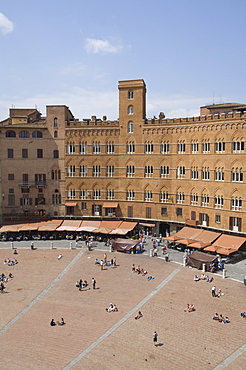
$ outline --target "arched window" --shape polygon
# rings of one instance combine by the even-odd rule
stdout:
[[[131,104],[128,108],[128,113],[129,115],[134,113],[134,109],[132,105]]]
[[[20,131],[19,134],[19,138],[29,138],[30,136],[29,132],[24,130],[22,131]]]
[[[43,136],[43,135],[41,131],[34,131],[32,134],[32,138],[42,138]]]
[[[128,122],[128,133],[133,133],[134,131],[134,126],[133,122]]]
[[[58,189],[55,189],[54,193],[52,195],[52,203],[55,204],[61,204],[61,194],[60,194]]]
[[[59,118],[55,117],[53,122],[54,124],[54,128],[57,128],[58,126],[58,119]]]
[[[54,131],[54,138],[57,138],[58,136],[58,131]]]
[[[16,137],[16,132],[12,130],[8,130],[8,132],[7,130],[5,136],[8,137]]]
[[[59,151],[58,150],[54,150],[53,155],[54,158],[59,158]]]

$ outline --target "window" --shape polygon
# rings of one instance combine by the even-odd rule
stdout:
[[[217,195],[219,196],[215,196],[214,200],[214,204],[215,208],[223,208],[224,204],[224,200],[223,196]]]
[[[15,195],[13,194],[9,194],[8,197],[8,206],[15,206]]]
[[[93,167],[93,171],[92,175],[95,177],[100,177],[100,165],[94,165]]]
[[[8,180],[14,180],[14,174],[8,174]]]
[[[106,176],[109,177],[113,177],[114,175],[114,166],[113,165],[110,165],[106,166]]]
[[[144,197],[145,201],[149,202],[152,201],[153,197],[152,192],[153,191],[147,190],[146,189]]]
[[[202,170],[202,180],[209,180],[210,178],[210,172],[208,167],[203,167]]]
[[[32,138],[42,138],[43,136],[43,135],[41,131],[34,131],[32,134]]]
[[[151,218],[151,208],[150,207],[146,207],[146,218]]]
[[[67,168],[67,173],[68,177],[74,177],[75,175],[75,169],[76,171],[75,166],[76,165],[69,165]]]
[[[229,220],[229,226],[230,230],[238,232],[236,231],[239,231],[240,233],[241,229],[242,219],[238,217],[230,217]]]
[[[14,188],[9,188],[9,194],[14,193]]]
[[[29,188],[27,187],[22,187],[21,189],[21,193],[25,194],[29,193]]]
[[[149,142],[145,142],[145,153],[148,154],[152,154],[153,152],[153,143],[148,141]]]
[[[14,150],[12,149],[7,149],[7,158],[14,158]]]
[[[179,203],[184,203],[185,199],[185,197],[184,193],[179,192],[179,193],[176,194],[176,202]]]
[[[221,223],[221,216],[218,214],[216,214],[215,217],[215,223]]]
[[[93,199],[100,199],[101,197],[101,191],[98,189],[94,189],[93,192]]]
[[[15,131],[11,130],[8,130],[7,132],[6,130],[5,137],[16,137],[16,135]]]
[[[54,128],[57,128],[58,126],[58,119],[59,118],[55,117],[53,123]]]
[[[32,198],[29,198],[29,194],[24,194],[22,199],[21,197],[20,200],[20,205],[23,206],[27,206],[32,205]]]
[[[209,195],[205,194],[202,194],[201,199],[201,204],[204,208],[205,207],[209,205]]]
[[[131,154],[135,153],[135,146],[134,142],[130,142],[132,141],[128,142],[127,142],[126,146],[126,150],[127,154]]]
[[[28,175],[29,174],[22,174],[22,185],[28,185],[28,179],[29,181]]]
[[[128,93],[128,99],[133,99],[134,97],[134,92],[131,90],[129,90]]]
[[[215,168],[215,181],[224,181],[224,168],[222,168],[218,167],[220,168]]]
[[[28,149],[22,149],[22,156],[23,160],[24,158],[28,158]]]
[[[20,131],[19,134],[19,138],[29,138],[30,136],[29,132],[24,130],[22,131]]]
[[[191,194],[190,197],[190,201],[191,205],[198,205],[198,195],[196,194]]]
[[[35,198],[35,205],[45,205],[45,199],[43,194],[38,194],[37,198]]]
[[[128,122],[128,133],[133,133],[134,131],[134,126],[133,122]]]
[[[59,151],[58,150],[54,150],[53,153],[53,158],[59,158]]]
[[[185,176],[185,167],[184,166],[180,166],[178,167],[177,168],[177,178],[184,178]]]
[[[161,207],[161,214],[162,216],[166,216],[167,214],[167,208],[165,207]]]
[[[167,203],[169,200],[169,193],[166,191],[161,191],[160,194],[160,202],[163,203]]]
[[[232,198],[231,201],[231,208],[232,210],[236,210],[238,211],[242,209],[242,199],[240,198],[235,197],[237,198]]]
[[[68,199],[75,199],[76,195],[76,193],[75,189],[69,189],[67,192]]]
[[[169,166],[161,166],[160,171],[160,177],[163,178],[167,178],[169,175]]]
[[[237,139],[239,140],[233,141],[232,146],[232,148],[233,152],[237,152],[239,153],[244,152],[244,142],[241,138],[241,140]]]
[[[181,140],[182,141],[178,141],[177,148],[177,150],[178,154],[182,154],[185,153],[186,148],[185,146],[185,142]]]
[[[145,177],[149,178],[152,177],[153,177],[153,166],[145,166]]]
[[[218,140],[217,142],[216,140],[215,147],[215,152],[217,153],[221,153],[225,152],[225,142],[221,141],[223,140]]]
[[[54,131],[54,138],[58,138],[58,131]]]
[[[182,208],[177,208],[176,211],[176,215],[178,216],[182,216]]]
[[[60,180],[61,178],[61,174],[60,170],[52,170],[51,175],[52,180]]]
[[[55,204],[61,204],[61,194],[60,194],[58,189],[56,189],[52,195],[52,203]]]
[[[134,200],[135,194],[134,190],[127,190],[126,199],[130,201]]]
[[[88,152],[88,146],[86,141],[82,141],[82,143],[81,141],[79,146],[80,150],[80,154],[87,154]]]
[[[43,149],[37,149],[37,158],[43,158]]]
[[[96,216],[102,215],[101,214],[101,209],[102,209],[101,205],[96,205],[96,204],[92,206],[92,214]]]
[[[202,226],[208,226],[208,222],[209,218],[207,214],[205,213],[200,213],[199,216],[199,221]]]
[[[107,189],[106,192],[106,199],[109,200],[113,200],[115,196],[114,190],[112,189]]]
[[[128,218],[132,218],[133,216],[133,206],[128,206],[127,210],[128,210],[127,214],[128,212]]]
[[[208,139],[204,139],[206,140],[203,140],[202,145],[202,151],[205,155],[205,153],[210,153],[210,143]]]
[[[129,177],[133,177],[135,174],[135,166],[133,165],[128,165],[126,168],[126,176]]]
[[[69,142],[67,145],[67,154],[75,154],[75,146],[74,142]]]
[[[80,167],[80,176],[82,177],[86,177],[88,174],[88,166],[82,165]]]
[[[108,141],[110,142],[107,142],[106,146],[106,150],[107,154],[113,154],[114,152],[114,142],[112,141]]]
[[[86,210],[87,209],[86,206],[86,202],[81,202],[81,210]]]
[[[87,199],[89,194],[88,190],[84,189],[83,189],[81,190],[80,191],[80,199]]]
[[[165,141],[161,143],[161,147],[160,148],[161,154],[166,154],[170,153],[170,145],[168,141],[167,142]]]
[[[101,153],[100,142],[96,142],[98,141],[92,143],[94,144],[92,146],[93,150],[93,154],[99,154]]]
[[[198,153],[199,149],[199,145],[197,140],[192,140],[191,146],[191,150],[192,154]]]
[[[46,174],[35,174],[35,185],[46,185]]]
[[[243,182],[243,175],[242,168],[233,168],[232,171],[232,182]]]
[[[128,109],[128,114],[131,115],[134,113],[134,109],[133,106],[129,106]]]
[[[196,167],[192,167],[191,170],[191,179],[194,180],[198,180],[199,178],[198,168]]]

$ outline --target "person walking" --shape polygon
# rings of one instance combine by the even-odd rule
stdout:
[[[95,289],[96,289],[96,281],[93,277],[92,279],[92,288]]]
[[[103,267],[104,263],[102,259],[100,262],[100,269],[103,270]]]
[[[212,297],[216,297],[216,286],[213,286],[211,290],[212,296]]]
[[[107,255],[108,254],[104,253],[104,260],[105,266],[107,263]]]
[[[158,336],[157,332],[155,331],[154,330],[153,337],[153,342],[155,346],[157,346]]]

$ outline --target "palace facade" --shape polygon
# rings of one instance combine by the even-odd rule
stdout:
[[[245,143],[246,121],[246,106],[234,103],[213,105],[201,107],[199,117],[169,119],[161,112],[158,118],[146,119],[146,86],[144,80],[131,80],[118,82],[119,96],[119,119],[110,122],[105,115],[101,120],[95,116],[81,120],[75,118],[67,106],[46,106],[46,117],[42,117],[37,109],[10,109],[9,117],[0,123],[1,193],[1,207],[3,220],[27,217],[31,220],[40,215],[59,218],[125,220],[137,221],[163,234],[177,230],[185,224],[218,230],[239,235],[246,233],[246,200],[244,196],[246,177],[245,173],[246,153]]]

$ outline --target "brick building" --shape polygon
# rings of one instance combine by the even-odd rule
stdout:
[[[146,119],[146,86],[143,80],[119,81],[119,119],[109,122],[106,116],[99,120],[96,116],[81,120],[75,119],[67,106],[47,106],[46,117],[42,117],[36,109],[11,109],[9,118],[0,123],[1,159],[2,210],[4,218],[28,214],[28,218],[43,213],[51,216],[92,219],[115,219],[139,221],[148,227],[155,226],[155,230],[162,233],[171,232],[186,224],[238,234],[246,233],[244,188],[245,176],[244,162],[245,158],[244,135],[246,120],[246,105],[233,103],[203,106],[199,117],[169,119],[161,112],[158,118]]]

